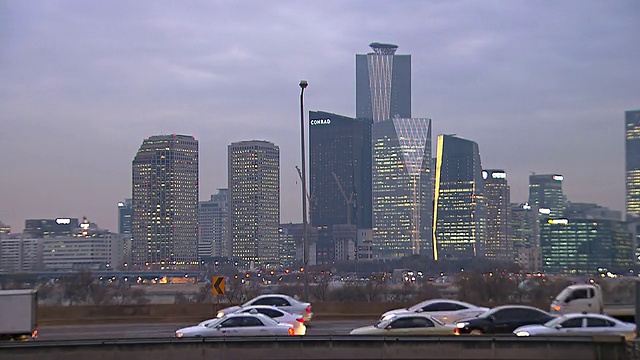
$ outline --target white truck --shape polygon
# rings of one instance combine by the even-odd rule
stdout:
[[[0,340],[27,340],[37,337],[37,294],[36,290],[0,290]]]
[[[626,321],[633,320],[635,315],[635,306],[633,303],[605,304],[604,295],[602,289],[598,284],[591,283],[589,284],[579,284],[567,286],[558,294],[552,302],[550,308],[550,313],[560,315],[570,313],[597,313],[606,314]]]

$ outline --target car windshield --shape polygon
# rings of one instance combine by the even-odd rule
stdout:
[[[562,317],[558,317],[550,320],[547,322],[543,324],[543,326],[551,328],[556,326],[569,319],[571,319],[563,316]]]
[[[377,324],[373,325],[377,328],[382,329],[387,327],[391,321],[391,319],[387,320],[379,321]]]
[[[223,318],[219,318],[215,319],[212,319],[206,320],[198,324],[200,326],[213,327],[217,325]]]
[[[560,301],[562,299],[566,299],[568,296],[573,290],[568,288],[566,288],[560,292],[556,297],[555,299],[556,301]]]
[[[431,302],[429,301],[423,301],[423,302],[416,304],[408,308],[409,311],[414,311],[418,310],[427,305]]]

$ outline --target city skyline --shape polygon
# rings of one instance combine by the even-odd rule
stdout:
[[[117,232],[117,201],[131,197],[131,158],[142,139],[152,134],[190,134],[200,141],[200,200],[205,200],[226,184],[226,145],[238,141],[261,138],[281,146],[281,223],[301,221],[300,194],[296,165],[300,165],[298,80],[309,80],[304,102],[308,110],[322,109],[347,116],[355,115],[355,55],[368,52],[371,41],[398,44],[398,53],[411,55],[412,89],[412,116],[433,118],[433,137],[450,132],[479,143],[484,168],[503,168],[509,175],[512,202],[527,201],[529,172],[564,175],[563,191],[572,202],[590,202],[625,211],[624,123],[625,111],[640,109],[639,73],[633,71],[640,58],[640,48],[631,46],[640,32],[635,16],[640,5],[633,1],[604,4],[597,2],[570,2],[550,5],[505,2],[496,7],[473,2],[396,4],[379,2],[363,5],[336,2],[280,5],[259,3],[227,8],[219,4],[162,6],[151,3],[88,4],[66,1],[45,3],[39,8],[20,3],[5,3],[0,14],[0,37],[6,45],[0,58],[0,84],[2,172],[0,183],[0,221],[21,233],[25,219],[85,216],[102,227]],[[396,27],[380,26],[380,13]]]

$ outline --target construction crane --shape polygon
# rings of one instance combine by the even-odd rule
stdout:
[[[335,172],[331,172],[341,193],[344,199],[347,209],[347,224],[351,224],[351,208],[353,203],[354,197],[354,193],[353,191],[347,199],[347,197],[345,192]]]

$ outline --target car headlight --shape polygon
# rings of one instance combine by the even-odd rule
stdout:
[[[521,337],[526,336],[530,336],[531,334],[529,332],[525,331],[518,331],[516,334],[516,336],[520,336]]]
[[[184,337],[184,333],[182,332],[176,332],[175,336],[178,338],[180,338]]]
[[[456,327],[461,329],[464,328],[470,324],[467,322],[460,322],[462,323],[458,323],[457,322]]]
[[[225,315],[224,312],[218,312],[216,315],[217,318],[220,318],[224,316]]]

